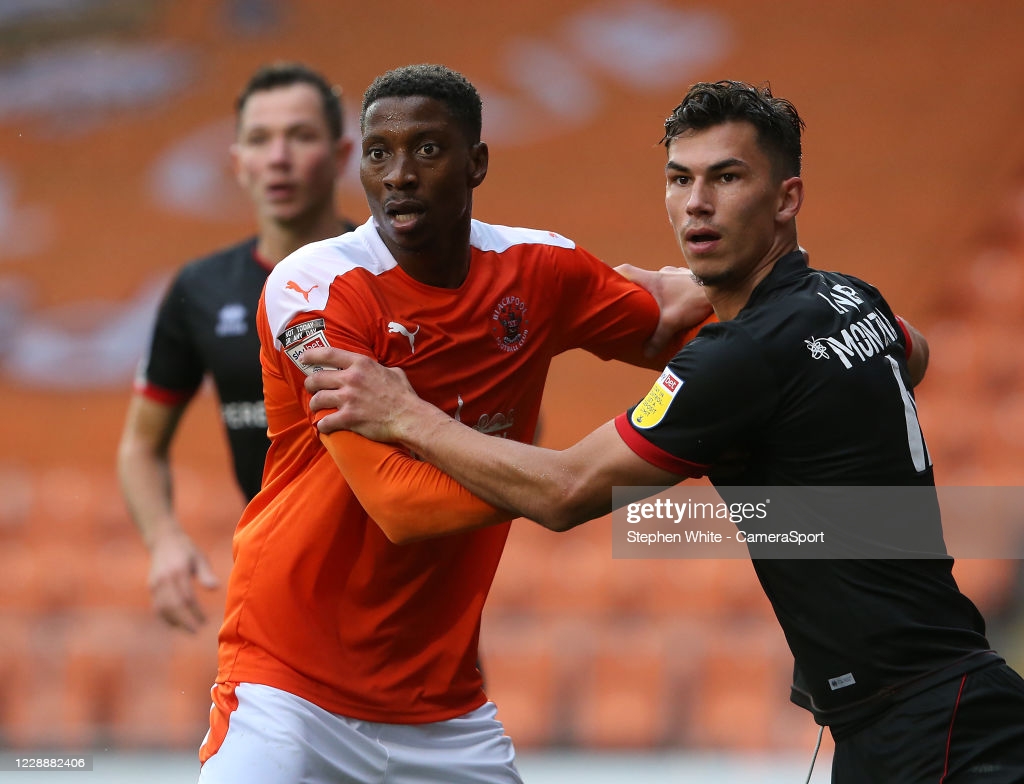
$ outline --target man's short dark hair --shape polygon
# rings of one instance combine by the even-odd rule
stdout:
[[[748,122],[756,128],[759,146],[768,156],[777,172],[784,177],[799,176],[801,169],[801,134],[804,124],[793,104],[784,99],[773,96],[768,86],[758,87],[738,81],[723,80],[712,83],[703,82],[693,85],[665,123],[665,132],[661,141],[667,148],[672,140],[689,130],[702,130],[731,121]]]
[[[276,62],[262,66],[251,78],[236,99],[236,114],[239,118],[246,103],[250,96],[256,93],[299,84],[307,84],[316,89],[321,98],[323,111],[331,137],[336,140],[341,138],[343,131],[342,112],[340,102],[341,89],[331,85],[323,75],[300,63],[292,62]]]
[[[392,97],[427,97],[443,103],[460,125],[470,143],[474,144],[480,141],[482,124],[482,103],[476,88],[462,74],[441,65],[429,64],[419,64],[406,66],[389,71],[377,77],[364,93],[360,118],[360,128],[364,128],[366,112],[371,104],[381,99]]]

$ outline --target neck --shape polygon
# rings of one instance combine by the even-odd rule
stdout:
[[[468,275],[469,267],[469,249],[468,244],[462,252],[454,252],[441,261],[431,254],[404,253],[395,257],[403,271],[415,280],[423,284],[439,288],[455,289],[462,285]],[[453,264],[453,260],[460,257],[462,262]]]
[[[260,227],[257,249],[260,256],[269,263],[275,265],[291,253],[308,244],[341,234],[344,230],[346,222],[336,214],[332,205],[330,209],[307,220],[288,224],[267,220]]]
[[[470,263],[470,225],[468,221],[464,225],[457,227],[446,237],[425,247],[412,249],[397,247],[381,234],[382,239],[403,271],[416,281],[433,287],[453,289],[462,285],[468,275]]]
[[[788,243],[780,247],[774,247],[752,271],[743,280],[726,282],[716,285],[705,285],[705,294],[710,302],[719,321],[727,321],[735,318],[748,302],[753,291],[770,273],[780,258],[799,248],[794,240],[792,244]]]

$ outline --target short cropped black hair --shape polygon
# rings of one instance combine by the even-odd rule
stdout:
[[[397,68],[378,76],[364,92],[360,117],[360,128],[364,129],[366,113],[370,105],[381,99],[392,97],[427,97],[443,103],[460,125],[470,143],[474,144],[480,141],[482,125],[482,102],[476,89],[464,75],[442,65],[430,64],[418,64]]]
[[[667,148],[672,140],[689,130],[702,130],[731,121],[743,121],[752,124],[757,131],[759,144],[770,159],[776,171],[784,177],[799,176],[801,169],[801,133],[805,126],[792,102],[773,96],[768,86],[758,87],[738,81],[723,80],[712,83],[697,83],[691,87],[682,101],[665,121],[662,142]]]
[[[336,140],[341,138],[343,131],[342,112],[340,102],[341,89],[331,85],[323,75],[300,63],[292,62],[275,62],[263,66],[255,72],[236,99],[236,116],[240,117],[248,98],[255,93],[298,84],[307,84],[313,87],[320,95],[324,114],[331,137]]]

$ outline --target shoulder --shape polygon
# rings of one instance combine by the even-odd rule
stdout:
[[[813,270],[828,280],[833,282],[833,288],[847,286],[859,291],[870,296],[881,298],[882,296],[879,290],[873,285],[851,274],[834,271],[827,271]]]
[[[877,291],[854,278],[839,273],[804,267],[798,270],[786,270],[775,280],[768,278],[766,290],[756,291],[751,300],[733,320],[720,326],[744,331],[755,341],[765,348],[785,344],[795,335],[814,334],[834,328],[844,314],[862,309],[866,304],[873,305],[878,301]]]
[[[712,396],[725,395],[729,400],[763,395],[780,387],[780,377],[775,352],[767,346],[761,336],[751,331],[746,324],[734,319],[726,322],[714,322],[703,327],[695,338],[686,344],[669,363],[669,368],[690,383],[692,391],[704,390]]]
[[[877,309],[889,313],[889,305],[876,287],[860,279],[845,273],[808,268],[804,276],[778,291],[777,295],[740,314],[739,320],[745,322],[753,332],[778,335],[788,327],[816,331],[844,326],[864,318]]]
[[[382,245],[371,223],[367,223],[352,231],[303,246],[277,264],[268,277],[268,296],[277,290],[294,292],[294,287],[289,287],[288,282],[328,285],[337,277],[359,267],[376,275],[396,265],[390,254],[380,252]]]
[[[484,223],[474,219],[471,223],[471,245],[479,250],[501,253],[515,247],[532,248],[557,248],[576,249],[576,244],[571,240],[553,231]]]
[[[873,357],[891,353],[891,345],[904,345],[904,339],[890,308],[876,288],[848,274],[808,269],[804,275],[792,279],[744,310],[730,323],[745,330],[775,373],[789,384],[809,373],[816,379],[824,378],[825,368],[847,371],[868,361]]]
[[[200,277],[205,277],[252,263],[258,238],[252,236],[238,243],[217,250],[189,262],[181,268],[178,275],[179,279],[190,279]]]
[[[261,270],[253,256],[257,241],[255,236],[218,250],[189,262],[179,268],[172,278],[162,305],[162,310],[193,307],[203,310],[208,310],[219,302],[238,296],[239,282],[253,278],[253,271]],[[255,286],[261,287],[265,273],[255,275],[254,282],[244,288],[254,300],[259,294]]]
[[[673,360],[673,364],[684,364],[690,367],[698,367],[711,371],[741,374],[763,364],[762,351],[756,336],[752,334],[745,324],[734,319],[726,322],[713,322],[705,325],[693,339],[685,344]]]
[[[502,266],[515,269],[517,274],[529,274],[555,284],[576,286],[585,284],[590,285],[609,278],[622,279],[607,264],[568,238],[554,231],[538,229],[489,224],[474,220],[471,229],[471,245],[475,253],[491,254]]]
[[[682,348],[668,364],[654,390],[655,398],[659,396],[657,388],[661,387],[674,412],[672,421],[688,423],[687,427],[705,432],[704,438],[708,444],[718,441],[726,433],[734,432],[737,424],[753,422],[774,406],[779,398],[781,388],[778,375],[755,340],[743,327],[732,322],[706,325],[696,337]]]
[[[784,296],[791,297],[809,303],[813,302],[816,306],[824,304],[832,309],[855,308],[867,302],[874,304],[885,300],[878,289],[872,285],[850,274],[839,272],[808,268],[801,285],[795,285],[789,290],[784,292]]]
[[[263,296],[270,325],[276,334],[299,313],[321,311],[326,307],[331,287],[337,279],[357,270],[363,270],[375,276],[395,267],[396,263],[383,245],[370,220],[353,231],[304,246],[288,256],[275,266],[268,277]]]

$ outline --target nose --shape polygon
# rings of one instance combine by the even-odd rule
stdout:
[[[711,189],[703,178],[696,178],[691,185],[686,204],[686,211],[688,215],[707,215],[714,211],[711,199]]]
[[[279,166],[288,164],[290,162],[291,152],[288,139],[284,136],[277,136],[272,139],[269,150],[269,160],[271,164]]]
[[[403,189],[415,184],[417,179],[414,162],[411,156],[398,153],[391,158],[390,165],[384,175],[383,182],[390,189]]]

